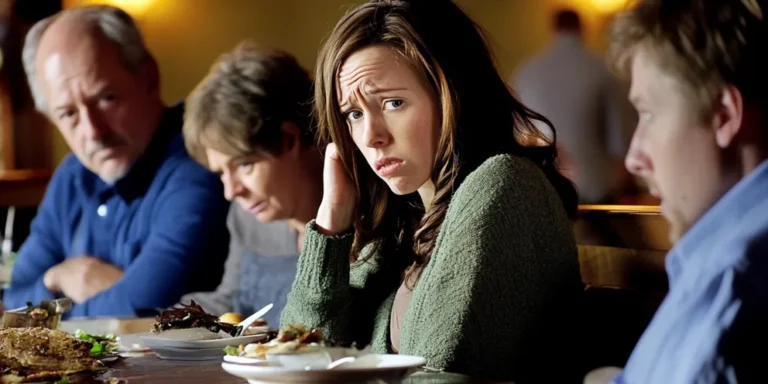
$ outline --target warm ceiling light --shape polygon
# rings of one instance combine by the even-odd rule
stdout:
[[[91,4],[106,4],[115,6],[122,9],[135,18],[139,18],[144,15],[147,10],[157,1],[155,0],[81,0],[76,3],[80,5]]]
[[[621,10],[625,8],[628,1],[626,0],[590,0],[593,6],[598,12],[607,14],[614,13]]]

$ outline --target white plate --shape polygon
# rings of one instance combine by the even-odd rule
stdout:
[[[260,358],[241,356],[225,355],[224,357],[224,361],[229,363],[240,364],[262,364],[268,361]]]
[[[222,368],[229,373],[247,380],[251,383],[315,383],[319,382],[332,383],[378,380],[399,380],[419,370],[426,362],[424,358],[420,357],[401,355],[367,355],[333,370],[318,369],[314,370],[290,369],[282,367],[267,366],[259,364],[244,364],[222,363]]]
[[[264,365],[266,361],[272,364],[266,364],[280,366],[291,369],[322,369],[334,361],[347,357],[360,357],[364,355],[370,354],[369,349],[359,350],[352,348],[328,347],[315,347],[311,346],[299,351],[275,353],[270,353],[264,358],[245,356],[234,356],[226,355],[223,361],[239,364],[259,364]]]
[[[153,334],[148,332],[146,333],[129,334],[117,336],[118,346],[118,352],[141,352],[149,350],[143,343],[141,339],[142,336],[150,336]]]
[[[159,358],[167,360],[184,360],[191,361],[214,360],[221,359],[225,352],[220,348],[198,349],[173,348],[171,347],[163,348],[161,347],[152,349],[153,351]]]
[[[178,340],[165,338],[152,335],[145,335],[139,336],[145,346],[153,350],[157,348],[166,348],[205,349],[217,348],[222,349],[228,346],[238,346],[242,344],[247,344],[256,342],[264,339],[268,336],[266,334],[243,336],[233,338],[227,338],[208,340]]]
[[[279,363],[283,367],[291,369],[323,369],[333,362],[346,357],[355,357],[360,358],[364,355],[370,354],[369,350],[358,350],[354,348],[326,347],[313,347],[311,346],[302,350],[293,352],[273,353],[266,354],[266,360]],[[363,362],[366,360],[358,360]]]

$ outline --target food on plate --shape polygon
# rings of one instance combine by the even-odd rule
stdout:
[[[220,315],[219,320],[220,322],[234,325],[244,320],[245,320],[245,318],[242,314],[230,312]]]
[[[166,310],[156,317],[156,321],[153,327],[153,333],[161,333],[165,336],[171,336],[175,333],[183,333],[185,336],[189,331],[179,332],[168,332],[176,330],[188,330],[198,328],[209,331],[209,333],[216,334],[223,332],[232,336],[235,336],[240,328],[238,326],[220,321],[218,317],[214,315],[206,313],[193,299],[189,305],[184,305]],[[207,335],[207,334],[201,331],[199,336]]]
[[[72,374],[97,371],[105,367],[91,355],[92,343],[78,339],[66,332],[38,327],[36,328],[7,328],[0,330],[0,383],[10,383],[33,382],[59,380]]]
[[[65,377],[55,383],[56,384],[69,384],[86,383],[90,384],[95,381],[91,378],[90,379],[86,376],[80,375],[75,375],[71,376]],[[128,384],[124,379],[115,378],[111,378],[108,380],[98,380],[95,382],[102,384]]]
[[[35,320],[46,320],[49,316],[49,312],[46,310],[42,308],[33,308],[29,313],[29,317]]]
[[[308,330],[305,325],[297,324],[282,327],[275,337],[264,343],[254,343],[237,347],[229,347],[225,348],[225,352],[229,355],[233,355],[249,357],[264,358],[269,354],[296,352],[309,347],[322,347],[325,343],[323,337],[323,329],[318,329]]]
[[[26,307],[18,308],[4,312],[2,323],[3,328],[15,327],[20,328],[28,328],[43,327],[51,329],[58,329],[62,314],[66,313],[71,307],[71,300],[65,298],[54,300],[43,300],[38,306],[34,306],[31,302],[28,302]]]
[[[114,353],[118,347],[118,343],[116,338],[113,334],[103,335],[91,335],[86,333],[79,329],[74,332],[74,338],[91,343],[92,347],[90,351],[91,355],[95,357],[100,357]]]
[[[219,322],[235,325],[245,320],[247,318],[243,315],[238,313],[229,312],[219,316]],[[259,327],[266,326],[267,322],[263,319],[259,319],[247,326],[254,327]]]

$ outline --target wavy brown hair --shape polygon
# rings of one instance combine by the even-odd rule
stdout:
[[[577,197],[575,187],[554,167],[557,154],[554,143],[547,142],[545,146],[526,146],[521,143],[531,138],[547,139],[533,126],[532,120],[540,120],[551,126],[547,119],[522,105],[500,77],[482,31],[457,5],[447,0],[374,0],[354,8],[338,22],[320,53],[316,70],[315,109],[321,143],[335,142],[346,170],[356,184],[358,196],[355,220],[355,240],[350,258],[357,261],[365,247],[371,245],[379,249],[378,254],[395,257],[396,263],[406,266],[415,262],[417,275],[428,263],[452,196],[465,177],[490,157],[500,154],[512,154],[530,159],[539,166],[560,195],[565,210],[572,218],[576,211]],[[440,136],[431,176],[435,186],[434,200],[426,213],[418,195],[396,196],[370,168],[360,152],[356,150],[338,104],[337,84],[340,67],[351,54],[372,45],[387,46],[399,54],[428,81],[436,99],[440,118]]]

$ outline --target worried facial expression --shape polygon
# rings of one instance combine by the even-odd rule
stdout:
[[[392,49],[384,46],[371,46],[353,53],[341,66],[338,79],[338,89],[340,112],[344,117],[351,137],[373,171],[398,195],[410,194],[430,184],[439,131],[438,109],[434,94],[427,81],[409,64],[405,58]]]

